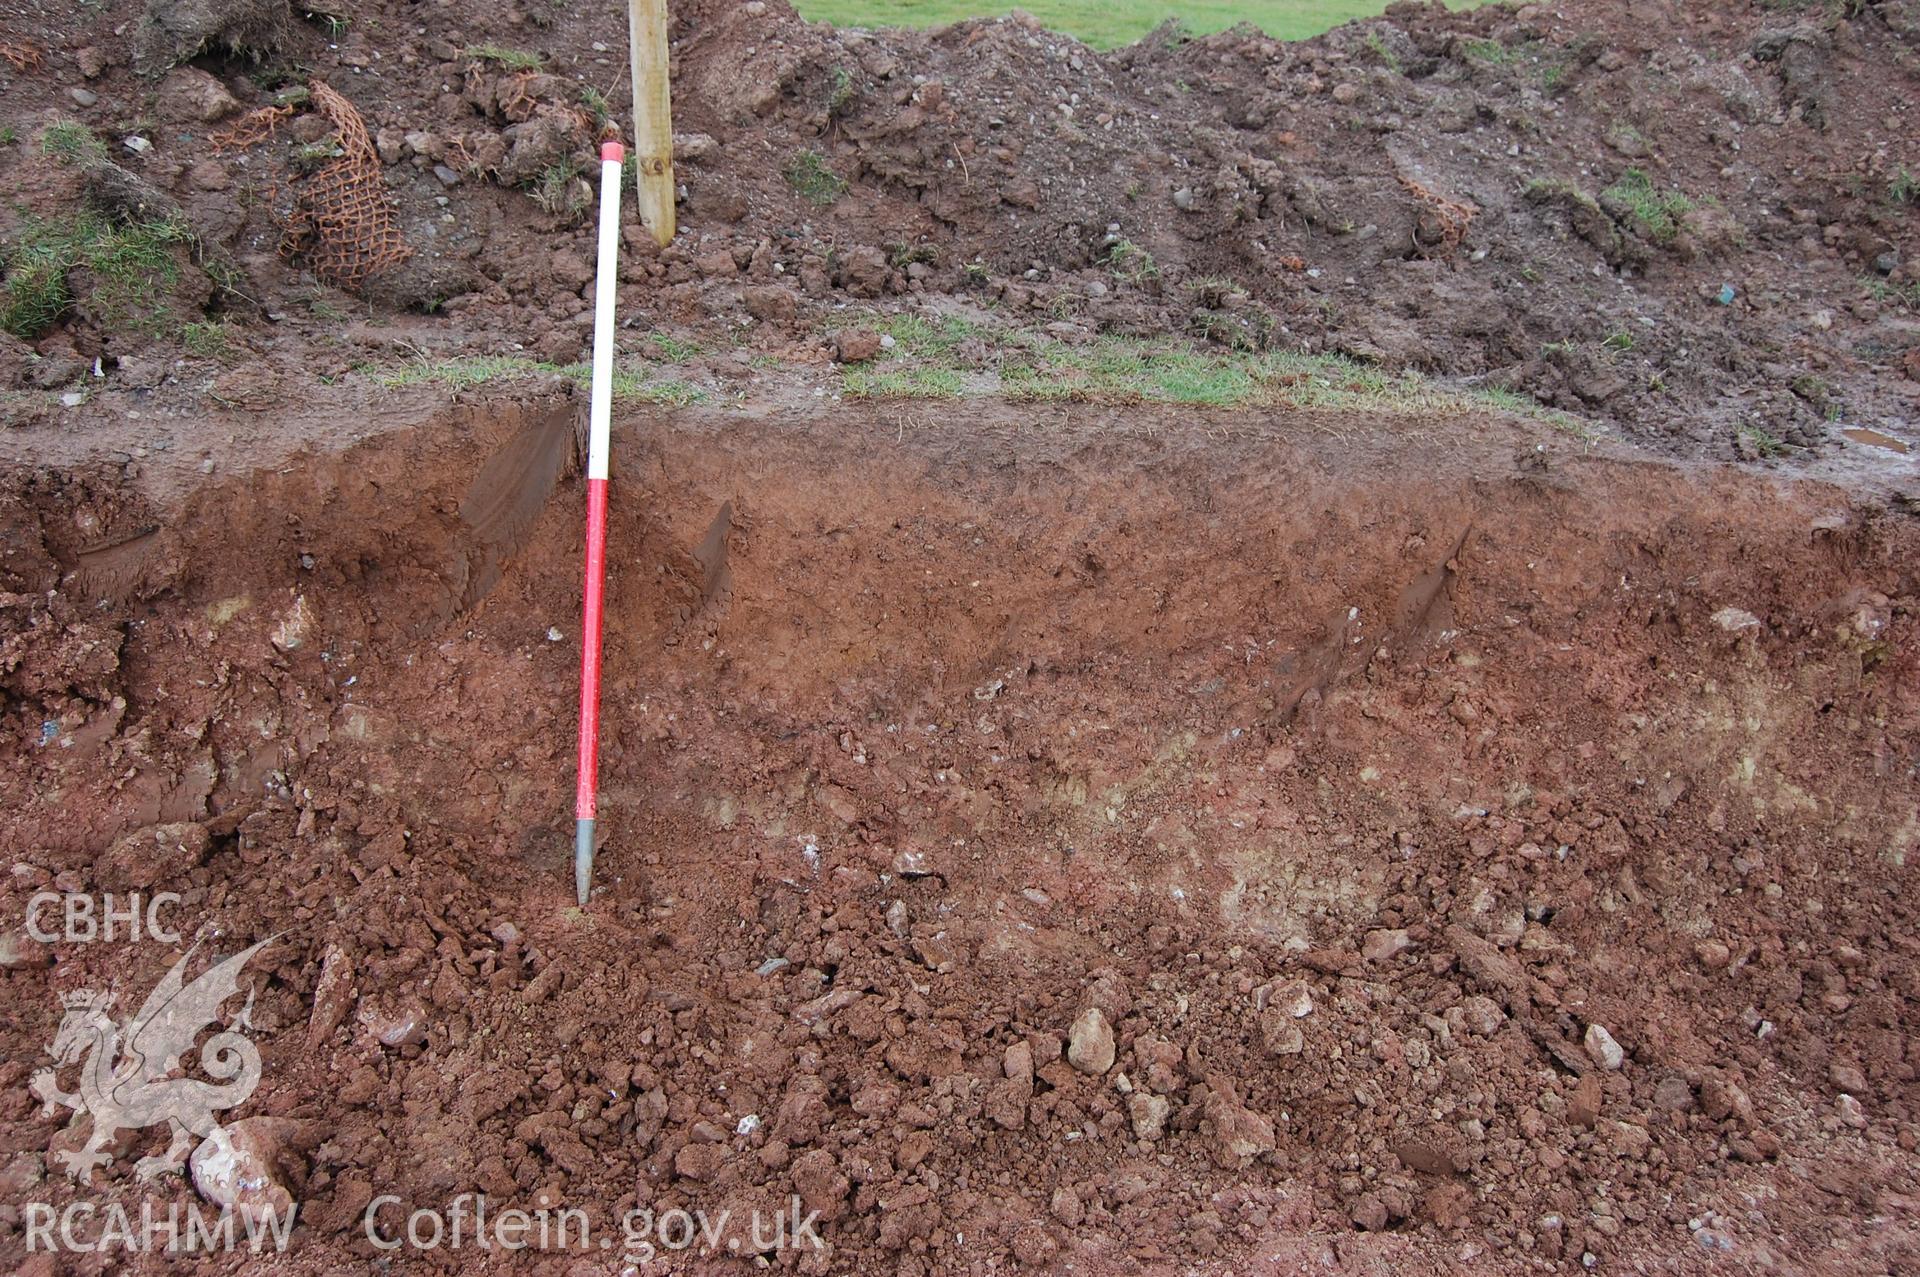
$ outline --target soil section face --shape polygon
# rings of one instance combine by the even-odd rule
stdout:
[[[632,1207],[772,1212],[797,1195],[830,1249],[766,1255],[803,1271],[1287,1271],[1410,1272],[1472,1267],[1885,1272],[1913,1264],[1915,762],[1920,759],[1914,523],[1823,486],[1603,457],[1495,429],[1436,439],[1409,422],[985,409],[963,435],[892,412],[697,414],[622,425],[610,557],[599,879],[590,907],[572,907],[569,856],[580,539],[571,402],[529,397],[456,404],[415,428],[162,493],[99,465],[11,469],[4,480],[6,924],[37,890],[179,890],[178,920],[222,954],[282,932],[247,976],[265,1077],[243,1116],[278,1118],[276,1175],[302,1209],[290,1270],[333,1273],[381,1262],[360,1228],[375,1193],[438,1209],[465,1191],[504,1206],[579,1206],[607,1231]],[[136,1184],[131,1163],[165,1142],[150,1130],[82,1191],[52,1161],[85,1134],[41,1115],[26,1091],[72,990],[117,985],[136,1001],[182,951],[161,944],[39,946],[8,932],[0,1127],[6,1202],[191,1198],[179,1181]],[[397,1251],[399,1271],[510,1266],[501,1255]],[[601,1253],[517,1257],[514,1270],[607,1272]],[[748,1262],[730,1236],[674,1266],[729,1271]],[[0,1257],[27,1260],[11,1215]]]

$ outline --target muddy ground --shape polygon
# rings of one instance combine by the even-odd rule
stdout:
[[[569,869],[581,549],[577,390],[559,375],[473,388],[395,387],[382,371],[483,354],[577,359],[591,286],[570,183],[541,178],[595,123],[580,84],[622,79],[620,37],[577,9],[283,11],[272,5],[37,6],[6,19],[0,73],[22,140],[0,148],[6,233],[64,210],[184,219],[166,325],[122,323],[80,270],[59,323],[4,352],[11,428],[0,433],[0,1044],[0,1265],[21,1272],[623,1272],[629,1210],[729,1219],[649,1272],[1905,1272],[1920,1269],[1915,910],[1908,863],[1920,838],[1920,577],[1913,274],[1913,6],[1633,6],[1445,12],[1412,6],[1294,47],[1240,32],[1096,55],[1017,20],[879,37],[804,27],[779,3],[675,6],[683,239],[657,255],[630,234],[620,302],[630,354],[684,340],[707,402],[616,415],[598,889],[576,908]],[[262,1080],[234,1112],[267,1196],[300,1207],[286,1255],[165,1257],[28,1249],[34,1204],[176,1208],[212,1190],[135,1169],[169,1142],[158,1125],[119,1137],[89,1186],[64,1173],[91,1126],[30,1092],[79,990],[112,989],[122,1020],[193,943],[196,965],[272,937],[242,978]],[[842,400],[833,336],[898,311],[988,314],[1074,344],[1117,334],[1346,355],[1467,389],[1508,388],[1581,420],[1473,411],[1219,410],[1128,404]],[[362,113],[409,253],[348,291],[319,279],[295,160],[331,135],[302,105],[211,153],[205,139],[316,76]],[[595,1242],[523,1253],[373,1244],[380,1235],[475,1192],[497,1209],[579,1209]],[[180,941],[39,943],[23,924],[36,893],[177,892]],[[798,1199],[823,1244],[765,1250],[742,1223]],[[109,153],[43,154],[54,115],[88,119]],[[524,73],[463,51],[489,43],[545,56]],[[807,147],[846,189],[825,193],[785,158]],[[210,352],[182,324],[217,320],[233,348]],[[957,357],[987,371],[1011,354],[980,341]]]
[[[1080,342],[1111,333],[1183,334],[1220,347],[1341,352],[1390,370],[1417,369],[1604,422],[1667,453],[1797,461],[1849,446],[1848,425],[1911,434],[1920,381],[1920,269],[1913,208],[1920,197],[1920,13],[1913,2],[1486,6],[1462,15],[1412,3],[1297,45],[1238,30],[1186,42],[1169,32],[1103,56],[1016,17],[925,32],[862,33],[807,26],[781,0],[673,5],[681,237],[663,252],[633,228],[620,296],[628,349],[647,354],[653,332],[799,361],[866,308],[973,307]],[[179,324],[118,325],[80,279],[78,316],[0,362],[14,386],[57,391],[100,357],[102,377],[84,387],[189,407],[275,396],[261,377],[340,378],[370,358],[526,351],[564,365],[582,354],[592,262],[586,165],[599,124],[629,118],[623,39],[591,8],[540,3],[461,10],[369,3],[297,14],[273,3],[38,4],[7,18],[0,84],[16,143],[0,147],[0,233],[82,202],[178,215],[193,231],[174,308],[232,320],[234,352],[181,343]],[[339,291],[340,263],[312,233],[317,186],[341,138],[309,93],[316,80],[342,95],[365,123],[374,188],[393,204],[381,269]],[[107,143],[104,156],[44,156],[34,139],[60,117],[86,123]],[[77,421],[52,395],[14,395],[8,416]],[[963,352],[969,366],[998,368],[1011,353],[989,344]]]

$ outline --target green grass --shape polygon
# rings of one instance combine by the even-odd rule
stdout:
[[[1887,189],[1889,201],[1897,205],[1912,205],[1920,202],[1920,179],[1907,166],[1902,165],[1888,179]]]
[[[41,133],[40,146],[42,153],[61,163],[83,167],[106,160],[109,153],[104,143],[85,125],[73,120],[59,120],[48,125]]]
[[[538,70],[543,63],[540,54],[511,48],[494,43],[484,43],[466,47],[464,56],[477,61],[491,61],[508,70]]]
[[[430,385],[459,389],[475,387],[499,381],[511,381],[537,375],[563,375],[584,386],[591,382],[591,365],[584,363],[559,365],[521,356],[490,355],[457,357],[435,360],[420,358],[395,366],[364,365],[358,370],[383,387],[391,389]],[[705,392],[680,380],[653,377],[654,368],[616,367],[611,383],[615,401],[670,406],[684,406],[705,401]]]
[[[585,172],[578,157],[568,156],[544,169],[527,188],[531,198],[545,213],[571,224],[579,221],[591,205],[591,194],[575,182]]]
[[[951,315],[935,320],[902,314],[874,321],[874,327],[894,337],[895,345],[873,364],[842,369],[842,393],[855,399],[949,399],[997,395],[1015,402],[1070,402],[1121,405],[1158,404],[1216,408],[1276,407],[1446,416],[1493,410],[1538,421],[1589,439],[1582,423],[1506,391],[1454,391],[1412,373],[1389,373],[1340,356],[1199,347],[1175,338],[1147,339],[1111,335],[1075,345],[1034,330],[995,328]],[[968,364],[963,343],[986,355]]]
[[[230,330],[224,322],[216,321],[187,323],[181,330],[183,346],[189,354],[202,358],[222,360],[232,354]]]
[[[1643,169],[1629,167],[1615,184],[1602,192],[1599,203],[1624,221],[1630,219],[1648,239],[1661,244],[1671,243],[1679,233],[1681,219],[1695,207],[1691,199],[1677,190],[1661,191]]]
[[[1164,0],[1023,0],[1019,3],[970,3],[965,0],[800,0],[796,8],[809,20],[858,27],[942,25],[971,17],[1000,16],[1017,7],[1034,15],[1045,27],[1074,36],[1096,48],[1112,48],[1135,41],[1169,18],[1177,18],[1188,31],[1204,35],[1247,21],[1273,36],[1288,39],[1308,38],[1355,18],[1379,16],[1387,0],[1268,0],[1264,3],[1229,0],[1182,0],[1177,5]],[[1457,2],[1449,7],[1471,7]]]
[[[1467,42],[1463,47],[1467,56],[1472,59],[1497,65],[1504,65],[1522,60],[1530,52],[1530,46],[1525,44],[1510,46],[1493,39],[1483,39]]]
[[[647,335],[648,344],[653,348],[655,358],[662,362],[670,364],[682,363],[703,353],[702,347],[695,342],[654,330]]]
[[[23,338],[35,338],[56,322],[75,302],[68,285],[68,272],[84,267],[95,281],[87,302],[108,327],[158,332],[172,320],[159,295],[177,281],[181,265],[175,248],[191,241],[186,225],[169,219],[118,226],[91,212],[46,220],[27,219],[0,251],[5,277],[0,284],[0,329]]]
[[[825,158],[816,150],[806,150],[796,157],[785,173],[786,179],[795,191],[810,202],[823,207],[834,204],[847,188],[847,183],[827,165]]]
[[[1862,280],[1868,295],[1878,302],[1894,304],[1908,310],[1920,312],[1920,280],[1897,282],[1875,276],[1868,276]]]
[[[1157,263],[1150,253],[1126,239],[1122,239],[1112,245],[1106,257],[1106,263],[1111,273],[1117,278],[1138,284],[1157,278],[1160,272]]]
[[[1769,431],[1759,426],[1740,427],[1739,435],[1750,447],[1757,456],[1764,459],[1777,458],[1785,452],[1787,446]]]
[[[878,325],[879,330],[894,339],[896,357],[918,358],[947,361],[955,357],[963,343],[986,332],[982,326],[968,319],[950,315],[931,320],[913,314],[902,314],[889,317]]]
[[[582,87],[581,94],[582,105],[593,117],[596,134],[604,131],[613,117],[613,111],[610,103],[605,94],[594,86],[587,85]]]

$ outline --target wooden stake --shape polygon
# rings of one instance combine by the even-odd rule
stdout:
[[[659,245],[665,247],[675,235],[675,185],[672,161],[672,140],[666,0],[629,0],[631,73],[635,115],[635,151],[638,206],[641,219]]]

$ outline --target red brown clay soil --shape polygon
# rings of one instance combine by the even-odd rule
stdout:
[[[457,1194],[579,1208],[609,1237],[629,1209],[769,1210],[799,1196],[828,1247],[765,1257],[810,1272],[1493,1270],[1900,1272],[1915,1264],[1914,854],[1920,714],[1914,524],[1825,485],[1604,457],[1495,426],[1438,437],[1409,421],[987,409],[959,430],[884,413],[692,413],[618,432],[599,889],[586,911],[572,906],[568,848],[580,537],[569,401],[498,398],[430,412],[421,423],[191,486],[86,464],[11,471],[5,490],[8,921],[40,890],[177,889],[182,931],[224,952],[279,934],[248,980],[265,1078],[242,1115],[291,1118],[281,1177],[302,1211],[285,1271],[619,1271],[618,1253],[376,1252],[361,1223],[373,1195],[442,1211]],[[159,943],[36,945],[10,934],[0,1100],[8,1203],[191,1201],[179,1181],[136,1185],[131,1162],[165,1142],[149,1130],[82,1189],[49,1159],[79,1139],[26,1094],[69,990],[110,984],[138,998],[182,950]],[[733,1272],[732,1233],[658,1265]],[[48,1271],[9,1212],[0,1257]],[[126,1258],[59,1256],[52,1271],[120,1271]]]
[[[5,19],[1,232],[76,212],[183,219],[167,325],[117,323],[86,270],[69,273],[75,304],[35,342],[1,345],[0,528],[0,1006],[0,1267],[23,1272],[624,1272],[629,1211],[701,1210],[719,1233],[653,1257],[651,1270],[945,1273],[1902,1272],[1920,1269],[1914,890],[1920,738],[1915,460],[1844,432],[1908,439],[1920,383],[1911,200],[1916,21],[1911,0],[1819,9],[1642,3],[1450,13],[1412,6],[1295,46],[1239,32],[1096,54],[1017,19],[876,36],[805,27],[779,2],[674,6],[684,234],[659,254],[630,234],[619,301],[630,356],[696,338],[715,405],[618,420],[597,893],[574,907],[569,859],[581,556],[575,397],[551,381],[454,396],[384,390],[356,369],[401,354],[579,356],[592,284],[565,162],[591,135],[590,83],[625,115],[621,34],[584,8],[357,5],[340,30],[272,3],[41,5]],[[233,1121],[301,1214],[283,1258],[30,1251],[34,1204],[159,1211],[198,1201],[190,1183],[135,1178],[163,1129],[124,1135],[89,1187],[62,1171],[90,1131],[29,1093],[74,992],[113,988],[123,1018],[195,941],[197,962],[275,937],[244,975],[264,1075]],[[870,311],[964,309],[1071,344],[1118,333],[1348,356],[1574,410],[1625,442],[1596,448],[1538,421],[1065,405],[840,403],[815,376],[830,330]],[[327,123],[298,109],[266,136],[207,141],[312,74],[363,115],[412,256],[353,297],[314,279],[308,245],[279,251]],[[584,1211],[586,1248],[379,1250],[364,1222],[388,1236],[469,1193],[506,1208]],[[39,944],[21,923],[45,892],[177,892],[181,942]],[[824,1243],[759,1253],[743,1222],[799,1199]],[[109,159],[43,156],[41,126],[67,113],[97,129]],[[488,43],[543,55],[531,76],[465,52]],[[230,350],[191,349],[184,321],[220,318]],[[846,189],[816,186],[786,170],[807,149]],[[1016,351],[981,341],[955,359],[989,373]]]

